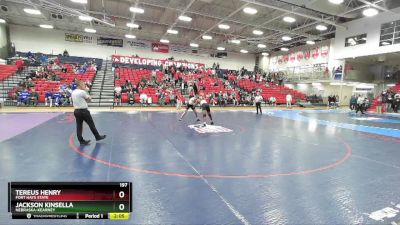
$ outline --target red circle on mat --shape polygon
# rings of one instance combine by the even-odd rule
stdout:
[[[183,173],[169,172],[153,170],[149,170],[141,168],[130,167],[123,165],[106,161],[101,159],[96,158],[84,152],[76,146],[73,139],[74,133],[69,137],[69,146],[77,153],[86,158],[105,165],[126,170],[134,172],[152,174],[168,176],[180,177],[195,178],[206,178],[229,179],[238,179],[261,178],[276,177],[283,176],[287,176],[302,175],[314,173],[322,171],[336,167],[342,164],[350,158],[352,154],[352,149],[350,145],[346,142],[340,138],[336,138],[345,146],[346,151],[345,155],[340,159],[336,161],[326,165],[317,168],[300,171],[296,171],[284,173],[275,173],[255,174],[235,175],[213,174],[193,174]]]

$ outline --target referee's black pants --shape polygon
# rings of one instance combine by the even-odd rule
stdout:
[[[82,136],[83,126],[83,121],[85,121],[88,125],[93,134],[96,138],[97,140],[100,136],[100,135],[95,126],[94,122],[92,118],[89,110],[85,109],[75,109],[74,111],[74,115],[76,119],[77,133],[77,137],[79,141],[79,142],[83,142],[84,140]]]
[[[260,114],[262,114],[261,103],[262,102],[256,102],[256,105],[257,115],[259,110],[260,110]]]

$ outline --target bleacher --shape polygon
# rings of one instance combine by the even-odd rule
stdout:
[[[149,80],[152,76],[152,71],[145,69],[135,69],[122,67],[116,69],[115,72],[119,77],[119,79],[115,79],[115,86],[123,86],[128,79],[133,85],[137,85],[144,79]],[[160,100],[156,94],[157,90],[156,88],[149,87],[147,88],[138,88],[139,92],[134,94],[134,99],[135,103],[140,103],[140,94],[145,93],[149,97],[151,97],[153,103],[156,103]],[[156,71],[156,79],[159,84],[164,78],[164,74],[160,71]],[[128,93],[122,93],[121,99],[122,103],[128,103]],[[180,90],[174,90],[175,94],[182,100],[182,96]],[[170,100],[169,98],[165,98],[165,104],[169,104]]]
[[[201,78],[201,85],[197,83],[198,90],[200,95],[206,96],[211,93],[219,93],[219,92],[231,94],[231,93],[235,92],[237,100],[240,98],[239,91],[237,90],[229,90],[225,89],[222,79],[215,78],[210,76],[208,71],[204,71],[201,73],[193,73],[183,76],[182,78],[184,82],[189,82]],[[123,86],[128,79],[134,85],[138,85],[143,79],[147,80],[151,78],[152,74],[151,70],[145,69],[134,69],[130,68],[120,67],[115,70],[115,72],[120,78],[115,80],[115,86]],[[139,89],[139,93],[134,94],[134,100],[136,103],[140,101],[140,94],[145,93],[149,97],[151,97],[153,103],[157,103],[159,99],[156,94],[157,88],[145,88],[143,89]],[[174,89],[174,94],[178,96],[178,97],[183,103],[185,100],[179,88]],[[156,71],[156,79],[159,84],[164,78],[164,74],[160,71]],[[121,99],[122,103],[128,103],[128,93],[122,93]],[[169,104],[170,99],[165,97],[165,103]],[[204,90],[200,89],[203,85]],[[217,101],[217,98],[214,99]]]
[[[68,56],[57,55],[45,54],[49,59],[52,58],[59,57],[61,63],[64,64],[75,64],[82,65],[86,62],[93,61],[94,59],[99,70],[101,70],[103,59],[86,57]],[[20,57],[27,57],[28,55],[28,53],[24,52],[17,52],[16,54]],[[41,53],[32,53],[35,59],[40,60],[40,56],[44,54]]]
[[[220,79],[212,77],[209,73],[206,72],[204,76],[202,78],[202,83],[204,86],[204,90],[200,90],[199,93],[201,95],[208,96],[206,95],[214,93],[217,94],[221,92],[224,93],[226,92],[228,95],[232,95],[230,94],[235,93],[236,99],[240,99],[240,97],[239,90],[230,90],[225,88],[224,81]],[[215,97],[215,101],[217,101],[217,99],[219,98]],[[206,100],[208,101],[209,99],[207,98]]]
[[[39,94],[39,103],[44,103],[45,99],[45,92],[49,90],[53,93],[59,91],[60,87],[62,84],[69,85],[73,82],[74,79],[78,79],[84,81],[88,80],[92,82],[95,76],[95,70],[88,68],[88,70],[83,74],[75,74],[71,65],[69,64],[64,64],[64,67],[67,68],[67,72],[65,73],[60,70],[53,70],[54,73],[60,77],[60,81],[51,81],[40,79],[33,79],[34,87],[35,91]],[[18,87],[14,88],[7,93],[10,98],[14,98],[14,94]]]
[[[0,82],[1,82],[7,79],[15,74],[17,70],[17,66],[15,65],[0,65]]]
[[[305,100],[306,98],[305,94],[296,90],[286,87],[282,85],[271,84],[270,87],[265,86],[265,83],[258,83],[253,81],[249,79],[241,79],[243,80],[238,80],[238,86],[242,88],[246,91],[250,92],[256,89],[256,90],[261,89],[261,96],[266,100],[270,98],[272,96],[276,98],[276,103],[279,104],[286,104],[286,96],[289,92],[292,96],[292,104],[296,103],[297,100]]]

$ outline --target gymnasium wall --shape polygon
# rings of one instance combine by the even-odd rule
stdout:
[[[380,37],[381,29],[381,25],[384,23],[400,20],[400,8],[390,10],[393,12],[382,12],[376,16],[372,17],[366,17],[343,24],[348,29],[337,28],[336,32],[335,41],[335,53],[334,55],[335,59],[342,59],[349,58],[372,55],[396,52],[400,52],[400,44],[391,45],[385,46],[379,46]],[[367,40],[365,44],[358,45],[349,47],[345,47],[345,38],[363,34],[365,33],[367,34]]]
[[[7,24],[1,24],[0,22],[0,59],[5,59],[8,57],[9,49],[10,51],[9,38]]]
[[[344,78],[345,81],[352,81],[369,83],[374,81],[374,75],[370,69],[371,65],[369,63],[353,62],[346,62],[346,64],[351,65],[351,69],[347,70],[346,71]]]
[[[253,71],[255,64],[255,55],[251,54],[232,53],[228,51],[228,57],[224,58],[217,58],[209,57],[210,53],[198,50],[202,53],[194,54],[176,52],[162,53],[156,52],[152,52],[151,48],[133,47],[127,44],[128,40],[123,37],[113,37],[112,38],[124,39],[124,47],[117,47],[101,46],[96,43],[97,37],[110,37],[105,35],[81,33],[77,32],[66,31],[51,29],[53,30],[16,25],[10,25],[10,34],[11,40],[15,45],[17,51],[27,52],[28,51],[45,53],[50,54],[61,54],[66,48],[71,56],[77,56],[103,58],[104,59],[114,54],[131,56],[136,54],[142,57],[158,59],[165,59],[172,56],[176,60],[185,60],[193,62],[200,62],[210,66],[215,62],[219,62],[221,69],[239,69],[244,66],[247,69]],[[83,35],[93,37],[93,43],[82,43],[65,41],[65,33],[81,34]]]
[[[286,84],[285,86],[301,91],[306,94],[309,95],[317,94],[322,96],[325,102],[327,101],[327,97],[330,95],[339,95],[341,105],[348,105],[349,103],[350,98],[355,88],[351,86],[342,85],[342,87],[341,87],[337,85],[332,85],[329,83],[320,83],[320,85],[316,86],[315,86],[310,83],[304,84],[306,83],[302,84]]]
[[[329,63],[331,52],[331,40],[326,40],[324,41],[318,42],[314,45],[305,45],[297,47],[291,48],[288,52],[284,52],[280,51],[271,53],[271,55],[267,57],[263,57],[261,65],[264,70],[268,71],[270,70],[274,71],[278,71],[286,70],[289,66],[290,68],[316,64],[323,63]],[[319,48],[321,52],[323,49],[328,52],[326,56],[322,57],[321,55],[317,57],[311,57],[308,59],[304,58],[300,60],[296,59],[292,61],[290,60],[286,62],[281,62],[283,56],[288,55],[296,54],[300,52],[311,51],[311,55],[314,49]]]

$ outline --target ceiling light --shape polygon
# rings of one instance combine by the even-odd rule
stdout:
[[[187,16],[182,15],[177,18],[182,21],[188,22],[192,21],[192,18]]]
[[[144,9],[136,7],[130,7],[129,10],[134,13],[144,14],[142,13],[144,13]]]
[[[200,47],[199,46],[198,44],[194,43],[190,43],[190,46],[196,48]]]
[[[211,40],[212,38],[213,37],[208,35],[204,35],[203,34],[202,39],[207,40]]]
[[[245,7],[243,10],[244,13],[253,15],[257,13],[257,10],[253,8],[249,7]]]
[[[290,50],[289,49],[285,47],[282,47],[281,50],[282,51],[286,52]]]
[[[53,29],[55,27],[52,25],[43,24],[38,26],[42,27],[41,28],[49,29]]]
[[[226,50],[225,49],[224,47],[217,47],[217,50],[222,51]]]
[[[233,39],[235,40],[231,40],[231,43],[238,44],[242,43],[241,42],[240,40]]]
[[[224,30],[230,29],[230,26],[226,24],[220,24],[217,26],[221,29],[225,29]]]
[[[257,47],[260,48],[266,48],[266,45],[264,44],[258,44]]]
[[[138,24],[130,23],[125,24],[128,26],[126,27],[135,28],[139,28],[139,25]]]
[[[129,39],[134,39],[137,37],[135,35],[127,34],[124,36]]]
[[[160,39],[160,42],[163,43],[169,43],[169,40],[165,39]]]
[[[94,19],[92,17],[86,16],[79,16],[79,19],[83,21],[91,21]]]
[[[39,10],[30,8],[25,8],[24,11],[28,14],[36,15],[40,15],[41,13]]]
[[[282,39],[284,41],[288,41],[292,40],[292,38],[288,36],[283,36]]]
[[[91,28],[85,28],[84,31],[88,33],[96,33],[96,30]]]
[[[167,33],[172,34],[178,34],[178,30],[169,29],[168,28]]]
[[[292,23],[296,21],[296,19],[292,17],[287,16],[283,18],[283,22],[284,21],[288,23]]]
[[[0,19],[0,23],[4,23],[3,24],[7,22],[3,19]]]
[[[376,15],[380,12],[376,9],[374,8],[368,8],[366,9],[362,12],[364,16],[371,17]]]
[[[70,0],[71,2],[83,4],[87,4],[87,0]]]
[[[253,34],[258,35],[263,35],[263,31],[257,30],[253,30]]]
[[[327,26],[323,25],[319,24],[321,25],[318,25],[317,24],[316,29],[320,31],[324,31],[328,29]]]
[[[262,55],[265,56],[269,56],[269,53],[263,52]]]
[[[390,45],[392,43],[386,42],[382,42],[381,45]]]
[[[315,41],[314,41],[308,40],[310,41],[306,41],[306,44],[310,45],[314,45],[315,43]]]
[[[337,5],[342,3],[345,1],[343,0],[329,0],[329,2],[333,4],[337,4]]]
[[[248,53],[248,51],[244,49],[240,50],[241,53],[246,53],[244,54]]]

